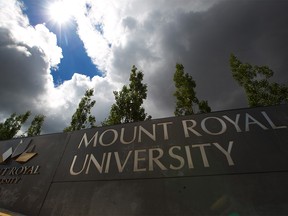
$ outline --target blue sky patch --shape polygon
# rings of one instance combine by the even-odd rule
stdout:
[[[90,58],[88,57],[83,44],[77,33],[77,27],[74,21],[72,21],[67,25],[60,26],[55,23],[48,21],[45,13],[45,9],[42,2],[41,4],[31,0],[24,1],[25,7],[25,12],[29,18],[30,24],[34,26],[38,24],[46,23],[46,27],[51,31],[57,36],[57,45],[62,48],[62,53],[63,57],[57,69],[50,71],[53,77],[54,83],[57,86],[62,83],[66,80],[70,80],[74,73],[78,73],[86,75],[91,78],[96,75],[101,76],[102,73],[97,68],[92,62]],[[95,27],[103,35],[103,26],[100,24]],[[42,5],[42,7],[38,6]]]

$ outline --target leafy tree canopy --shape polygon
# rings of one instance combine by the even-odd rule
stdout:
[[[131,70],[129,82],[130,81],[129,86],[124,85],[121,91],[118,92],[116,91],[113,92],[115,97],[115,103],[112,105],[109,116],[101,125],[112,125],[116,124],[143,121],[146,119],[150,119],[152,117],[147,115],[144,108],[142,107],[143,101],[147,96],[147,85],[142,83],[143,77],[144,76],[142,72],[137,70],[137,68],[133,65]]]
[[[27,120],[32,112],[28,111],[26,113],[18,115],[15,113],[14,113],[2,123],[0,123],[0,140],[5,140],[12,139],[18,132],[21,128],[22,124],[24,124]]]
[[[90,89],[86,91],[84,96],[81,100],[78,106],[78,107],[72,117],[72,119],[70,125],[64,129],[65,132],[79,130],[87,128],[95,127],[96,120],[94,116],[92,115],[91,114],[91,110],[95,104],[97,102],[96,101],[91,99],[91,98],[94,94],[94,90],[92,89]]]
[[[207,101],[200,101],[196,96],[195,88],[197,83],[193,80],[192,76],[184,72],[184,66],[181,64],[177,63],[176,66],[176,70],[174,74],[174,78],[173,79],[175,84],[176,90],[174,94],[176,98],[176,104],[175,113],[174,111],[175,116],[191,115],[197,113],[206,113],[211,112],[211,108],[209,106]]]
[[[5,140],[14,138],[20,130],[22,126],[27,120],[31,114],[31,113],[32,112],[28,111],[26,113],[18,115],[15,113],[11,114],[9,118],[7,118],[4,122],[0,123],[0,140]],[[41,132],[41,128],[44,121],[45,117],[44,115],[36,115],[32,121],[31,124],[26,132],[21,135],[19,135],[20,137],[41,135],[40,134]]]
[[[45,117],[44,115],[36,115],[32,121],[30,127],[29,127],[27,132],[27,136],[35,136],[40,135],[42,126],[44,121]]]
[[[269,79],[273,76],[274,72],[270,68],[266,66],[253,66],[247,63],[242,63],[235,55],[231,54],[230,59],[230,65],[232,72],[233,77],[238,83],[238,84],[244,88],[248,101],[250,107],[263,106],[275,105],[288,102],[288,87],[274,82],[270,82]]]

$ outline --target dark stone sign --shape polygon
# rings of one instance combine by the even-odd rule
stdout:
[[[25,138],[0,142],[0,207],[28,215],[166,215],[221,214],[230,215],[253,214],[284,214],[288,212],[288,199],[286,193],[288,186],[288,105],[235,110],[180,117],[174,117],[84,130],[68,133]]]
[[[52,182],[56,169],[64,150],[67,134],[55,134],[53,135],[48,135],[29,138],[17,139],[6,141],[2,141],[0,144],[0,162],[2,158],[2,162],[0,166],[0,208],[3,208],[29,215],[38,215]],[[3,162],[3,155],[5,152],[8,157]],[[12,148],[12,156],[6,153]],[[17,159],[22,157],[22,161],[17,162]],[[32,158],[26,156],[30,154],[33,155]],[[27,161],[23,161],[26,157]]]

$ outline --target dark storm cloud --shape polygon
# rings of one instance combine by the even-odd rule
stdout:
[[[127,17],[125,18],[124,18],[122,22],[123,26],[128,28],[132,30],[137,26],[137,20],[132,17]]]
[[[105,118],[114,100],[112,90],[120,90],[121,86],[128,83],[131,66],[135,65],[144,72],[144,81],[148,86],[148,97],[145,102],[146,112],[156,118],[165,117],[173,115],[175,105],[173,76],[176,62],[181,63],[185,66],[185,71],[191,74],[197,83],[197,95],[199,99],[207,100],[214,111],[219,110],[245,107],[247,104],[243,89],[233,80],[229,66],[229,57],[232,52],[242,61],[258,65],[268,65],[275,73],[275,80],[287,84],[288,76],[287,69],[288,33],[287,23],[288,17],[288,1],[284,0],[205,0],[153,1],[127,0],[128,7],[115,8],[115,12],[107,13],[107,19],[96,19],[99,15],[95,11],[95,20],[91,18],[91,26],[103,24],[103,35],[96,30],[91,32],[89,23],[78,21],[79,33],[87,52],[95,64],[99,64],[108,70],[105,77],[84,77],[78,74],[54,88],[50,68],[58,64],[62,56],[61,50],[57,45],[56,35],[50,32],[45,25],[31,26],[19,7],[15,8],[12,1],[3,1],[3,5],[8,5],[6,10],[0,10],[0,62],[1,66],[0,93],[0,120],[14,112],[24,113],[28,109],[35,113],[44,113],[47,117],[44,124],[44,132],[51,132],[59,131],[67,125],[81,97],[87,88],[95,88],[96,100],[95,113],[98,123]],[[109,31],[105,28],[110,25],[114,27]],[[111,48],[107,44],[108,38],[112,44]],[[106,32],[111,33],[103,37]],[[98,6],[98,1],[93,4]]]
[[[268,65],[275,73],[275,77],[277,81],[287,84],[288,78],[288,73],[286,72],[288,65],[288,30],[287,25],[288,15],[287,11],[288,7],[288,1],[248,0],[250,1],[223,1],[208,10],[204,12],[192,12],[186,13],[179,11],[175,14],[173,21],[168,22],[164,25],[157,27],[161,29],[163,38],[160,45],[163,49],[163,58],[165,62],[160,73],[155,73],[150,79],[153,92],[149,95],[158,108],[170,109],[173,113],[175,105],[173,95],[174,88],[168,87],[172,79],[176,62],[182,63],[185,67],[185,71],[191,74],[196,81],[197,85],[197,94],[200,99],[208,100],[209,103],[213,110],[219,110],[243,107],[247,106],[246,100],[243,89],[233,80],[229,65],[229,57],[232,52],[241,60],[252,64],[263,65]]]
[[[33,110],[39,96],[44,92],[48,77],[45,69],[47,70],[47,63],[44,61],[42,52],[36,47],[31,48],[23,44],[14,43],[12,39],[9,36],[9,32],[5,29],[1,29],[0,40],[1,41],[0,48],[0,62],[1,68],[0,91],[0,103],[1,111],[6,113],[19,112],[25,112],[25,109]]]

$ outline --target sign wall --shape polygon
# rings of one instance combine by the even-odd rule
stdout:
[[[107,127],[96,128],[67,133],[4,141],[0,144],[0,199],[0,207],[30,215],[121,215],[214,214],[259,214],[263,213],[282,214],[287,210],[287,200],[284,192],[288,187],[288,105],[235,110],[181,117],[175,117]]]

